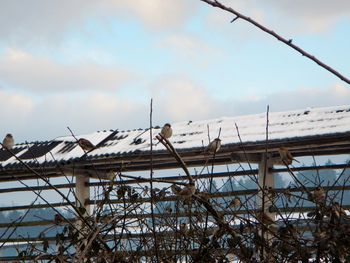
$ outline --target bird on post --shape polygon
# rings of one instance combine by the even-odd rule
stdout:
[[[205,152],[213,153],[217,153],[219,150],[221,146],[221,139],[217,138],[215,139],[209,143],[210,144],[206,147]]]
[[[82,138],[80,138],[77,143],[78,143],[79,146],[85,151],[90,151],[94,149],[95,149],[95,145],[92,144],[89,140]]]
[[[9,150],[13,148],[14,144],[14,140],[12,134],[7,134],[3,140],[3,142],[2,143],[4,148]]]
[[[294,160],[299,163],[300,162],[296,160],[289,151],[286,147],[280,147],[278,151],[280,155],[280,157],[282,161],[283,162],[287,165],[291,165],[293,161]]]
[[[160,135],[165,138],[168,139],[172,136],[172,132],[173,132],[170,124],[168,123],[166,123],[162,128],[160,132]]]

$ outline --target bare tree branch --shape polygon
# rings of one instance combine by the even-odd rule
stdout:
[[[199,0],[206,3],[214,7],[216,7],[226,11],[235,15],[235,18],[230,22],[233,22],[238,19],[244,20],[257,27],[263,31],[274,37],[285,44],[311,60],[340,79],[350,85],[350,79],[348,78],[320,60],[313,55],[307,52],[292,42],[292,39],[287,39],[278,34],[272,30],[264,26],[253,19],[244,15],[230,7],[224,5],[216,0]]]

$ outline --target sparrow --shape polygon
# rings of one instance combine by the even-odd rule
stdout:
[[[332,205],[331,209],[331,213],[334,217],[338,219],[339,218],[342,216],[346,216],[346,212],[345,211],[340,205],[338,202],[336,202]]]
[[[113,181],[116,176],[116,175],[112,170],[108,172],[107,172],[106,176],[109,180]]]
[[[215,139],[211,142],[210,142],[208,146],[206,147],[205,152],[214,153],[218,152],[221,146],[221,139],[217,138]]]
[[[228,207],[237,207],[241,205],[241,201],[239,197],[235,197],[230,203]]]
[[[321,202],[322,204],[325,199],[325,192],[322,187],[318,187],[320,186],[316,187],[316,188],[313,193],[313,198],[315,202],[319,204],[320,204]]]
[[[4,148],[9,150],[13,148],[14,144],[14,140],[12,134],[7,134],[3,140],[3,142],[2,143]]]
[[[195,184],[194,183],[190,183],[183,188],[178,187],[174,183],[171,187],[172,192],[176,195],[178,196],[185,197],[190,197],[195,194],[196,190]]]
[[[280,155],[282,162],[283,162],[288,165],[291,165],[293,161],[294,160],[299,163],[300,162],[295,159],[294,158],[287,148],[284,147],[280,147],[278,151]]]
[[[167,139],[169,139],[172,135],[172,129],[170,124],[168,123],[166,123],[162,128],[160,134],[163,137]]]
[[[181,187],[180,187],[175,184],[174,183],[171,187],[171,189],[174,195],[175,194],[176,195],[182,190]]]
[[[266,225],[270,225],[275,223],[275,221],[266,213],[262,212],[258,214],[257,219],[262,223]]]
[[[89,140],[82,138],[81,137],[78,141],[79,146],[85,151],[90,151],[94,149],[95,147]]]

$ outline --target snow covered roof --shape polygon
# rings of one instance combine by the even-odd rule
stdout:
[[[100,159],[113,157],[142,155],[150,152],[150,136],[147,129],[137,129],[124,131],[112,130],[77,136],[77,138],[84,138],[90,140],[97,148],[87,154],[78,146],[73,136],[59,137],[51,141],[16,145],[13,150],[23,161],[34,166],[41,164],[47,165],[70,160],[78,160],[82,157],[89,159]],[[173,135],[170,139],[174,147],[180,151],[201,150],[208,142],[208,129],[211,140],[219,136],[219,130],[223,148],[236,145],[240,143],[235,126],[237,124],[243,144],[252,144],[265,142],[266,136],[266,113],[233,117],[225,117],[208,120],[172,123]],[[299,138],[321,137],[328,135],[345,135],[350,134],[350,105],[332,107],[303,109],[284,112],[269,112],[269,141]],[[18,167],[19,162],[5,150],[0,150],[0,167],[5,170]],[[158,152],[165,152],[164,146],[153,138],[153,151]],[[152,130],[154,136],[160,131],[160,127],[156,127]]]

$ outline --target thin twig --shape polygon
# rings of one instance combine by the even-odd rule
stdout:
[[[151,157],[150,164],[150,180],[151,200],[151,204],[152,224],[152,229],[154,241],[154,249],[157,262],[159,262],[158,247],[158,246],[155,223],[154,212],[154,200],[153,181],[153,131],[152,127],[153,127],[152,121],[153,109],[153,99],[151,99],[150,106],[150,125],[149,129],[150,139],[150,148],[151,154],[150,159]]]

